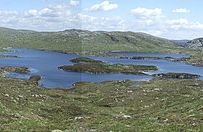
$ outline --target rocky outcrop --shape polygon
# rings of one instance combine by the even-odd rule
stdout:
[[[187,42],[186,45],[186,46],[190,48],[194,48],[203,47],[203,38],[197,38],[199,39],[195,39]]]

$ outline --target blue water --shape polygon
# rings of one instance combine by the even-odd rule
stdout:
[[[103,74],[80,73],[74,72],[68,72],[58,69],[58,66],[74,64],[68,60],[79,57],[81,56],[74,54],[66,54],[54,52],[47,51],[43,51],[27,49],[13,49],[9,52],[0,54],[7,55],[17,56],[20,58],[1,58],[0,67],[7,66],[24,66],[30,68],[31,73],[25,74],[10,73],[5,76],[24,79],[28,79],[32,75],[38,75],[42,76],[42,80],[40,81],[40,85],[47,88],[70,88],[74,83],[79,82],[98,82],[110,80],[125,80],[129,79],[130,80],[144,81],[151,80],[153,77],[149,74],[158,73],[177,72],[181,73],[182,72],[186,73],[197,74],[202,77],[199,79],[203,79],[203,67],[198,67],[190,65],[180,62],[174,62],[166,60],[156,60],[151,59],[147,60],[122,59],[114,57],[108,57],[86,56],[94,59],[101,60],[108,63],[114,64],[118,63],[122,64],[145,65],[152,65],[156,66],[160,69],[155,72],[148,72],[149,75],[142,75],[120,74],[115,74],[111,73]],[[119,56],[129,56],[127,57],[138,56],[170,57],[177,58],[187,57],[189,56],[184,54],[154,53],[139,53],[125,52],[121,52]],[[119,52],[115,53],[119,55]]]

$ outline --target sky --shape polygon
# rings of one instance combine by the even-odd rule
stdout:
[[[192,39],[196,38],[203,37],[203,19],[202,14],[203,10],[202,5],[203,5],[203,1],[199,0],[0,0],[0,27],[4,27],[18,29],[23,29],[39,31],[59,31],[69,29],[80,29],[94,31],[125,31],[142,32],[161,37],[171,39]]]

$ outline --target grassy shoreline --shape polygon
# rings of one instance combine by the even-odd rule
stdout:
[[[97,83],[84,83],[86,82],[76,83],[72,89],[46,89],[38,86],[36,81],[41,78],[37,76],[29,80],[24,80],[0,77],[0,129],[2,131],[50,131],[54,130],[71,131],[150,131],[201,131],[203,128],[203,81],[194,80],[176,79],[170,79],[160,78],[154,79],[148,82],[138,82],[126,80],[122,81],[108,81]],[[5,67],[3,71],[23,72],[27,72],[27,68],[22,67]],[[92,60],[86,60],[75,60],[75,62],[87,62],[100,63]]]
[[[0,114],[1,118],[0,125],[1,123],[0,130],[5,131],[46,131],[57,130],[88,131],[130,131],[134,130],[141,131],[146,131],[150,130],[159,131],[200,131],[203,127],[203,111],[202,113],[203,94],[202,89],[203,85],[203,81],[191,80],[174,80],[158,79],[148,82],[118,81],[108,81],[100,83],[78,83],[72,90],[52,89],[44,89],[39,87],[34,83],[28,81],[16,79],[4,78],[0,78]]]
[[[24,73],[26,73],[30,72],[29,69],[30,68],[24,67],[15,67],[8,66],[4,67],[0,67],[0,74],[6,73],[9,72]]]
[[[39,87],[35,81],[24,80],[0,77],[0,125],[0,131],[50,131],[54,130],[71,131],[147,131],[201,131],[203,128],[203,81],[182,79],[178,80],[161,78],[152,80],[148,82],[118,81],[109,81],[98,83],[77,83],[71,90],[57,89],[46,89]],[[7,68],[3,71],[17,71],[22,72],[27,69],[19,69]],[[86,61],[75,60],[75,63],[81,62],[83,63]]]

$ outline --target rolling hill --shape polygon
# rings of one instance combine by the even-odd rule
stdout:
[[[24,30],[17,30],[5,28],[0,28],[0,48],[11,47],[32,48],[36,49],[49,50],[53,50],[65,52],[89,54],[101,54],[105,52],[118,50],[125,51],[153,52],[168,52],[173,51],[178,48],[174,43],[166,39],[156,37],[146,34],[142,33],[126,32],[116,32],[94,31],[78,30],[74,29],[56,32],[40,32]]]

